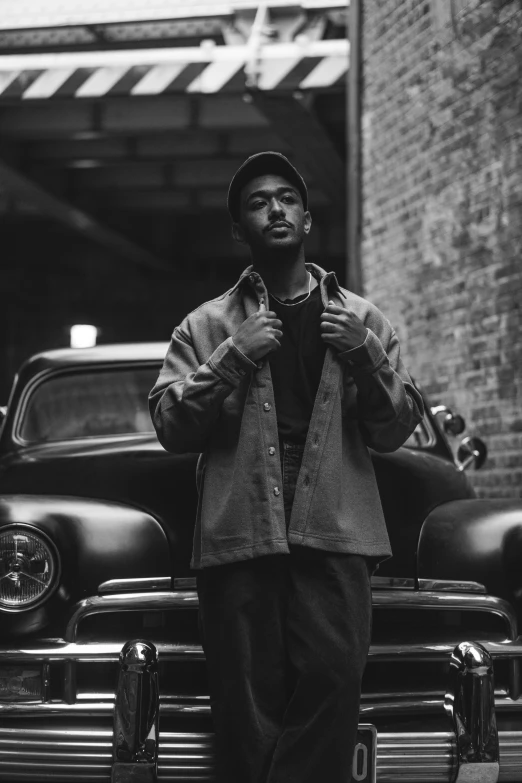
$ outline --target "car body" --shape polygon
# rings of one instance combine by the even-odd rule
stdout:
[[[0,780],[126,780],[140,773],[143,780],[213,780],[212,731],[203,652],[200,645],[194,575],[189,568],[197,495],[194,475],[198,454],[170,455],[158,444],[147,410],[147,394],[155,381],[168,345],[159,342],[49,351],[25,362],[14,382],[0,436]],[[522,615],[522,503],[478,499],[462,467],[485,457],[481,441],[464,438],[455,458],[449,433],[460,434],[464,423],[444,407],[427,407],[425,418],[404,447],[391,454],[371,453],[395,556],[383,563],[373,578],[374,630],[361,701],[361,739],[354,775],[355,780],[383,782],[476,780],[522,781],[522,705],[519,669],[522,647],[516,626]]]

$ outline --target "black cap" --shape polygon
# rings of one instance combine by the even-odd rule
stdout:
[[[303,178],[297,170],[283,154],[272,151],[267,151],[255,154],[248,158],[238,169],[232,179],[228,190],[227,207],[234,221],[239,220],[240,208],[240,193],[242,188],[255,177],[265,174],[276,174],[284,177],[296,187],[301,196],[305,210],[308,210],[308,197],[307,188]]]

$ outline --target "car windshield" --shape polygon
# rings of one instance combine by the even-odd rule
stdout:
[[[153,432],[153,428],[148,410],[148,394],[157,379],[159,366],[144,367],[127,367],[116,369],[79,371],[72,373],[56,375],[43,382],[35,388],[26,405],[19,430],[20,436],[25,442],[34,444],[38,443],[82,438]]]
[[[119,369],[78,371],[58,374],[44,381],[34,389],[25,407],[19,429],[20,436],[27,443],[34,444],[75,439],[154,432],[148,409],[148,393],[157,380],[159,365],[144,367],[123,367]],[[409,448],[422,449],[429,447],[434,440],[434,436],[427,422],[424,418],[404,445]]]

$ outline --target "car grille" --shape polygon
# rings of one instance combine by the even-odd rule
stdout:
[[[105,719],[103,728],[86,725],[71,728],[69,724],[50,728],[42,724],[28,728],[0,727],[0,780],[7,781],[81,781],[85,783],[110,781],[112,749],[112,725]],[[378,740],[377,761],[377,783],[440,783],[446,783],[454,778],[455,739],[450,732],[423,733],[419,732],[380,733]],[[213,736],[211,732],[188,732],[160,730],[160,747],[158,765],[158,777],[160,781],[213,781]],[[500,737],[501,771],[499,781],[520,781],[522,732],[502,732]]]
[[[25,646],[24,653],[0,648],[0,661],[14,665],[24,659],[43,664],[49,677],[42,702],[0,703],[0,780],[110,781],[112,750],[112,719],[120,649],[129,638],[148,638],[157,646],[159,657],[160,707],[159,780],[213,780],[212,731],[203,652],[199,644],[197,626],[197,597],[191,584],[184,584],[181,589],[107,593],[81,601],[72,614],[64,640],[44,640]],[[420,589],[411,582],[374,579],[374,630],[361,701],[361,721],[378,726],[377,783],[424,783],[454,780],[456,769],[455,739],[444,710],[449,656],[456,644],[464,640],[478,641],[486,647],[495,660],[495,696],[500,742],[500,781],[522,781],[522,703],[518,669],[522,651],[522,641],[517,637],[516,620],[508,603],[487,595],[480,586],[432,584]]]

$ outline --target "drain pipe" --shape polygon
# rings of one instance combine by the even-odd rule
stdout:
[[[350,57],[347,81],[347,242],[347,256],[345,274],[345,283],[348,289],[357,294],[362,295],[363,287],[361,256],[362,208],[361,159],[361,104],[362,100],[361,77],[361,47],[362,27],[361,10],[362,0],[349,0],[348,32],[350,47]]]

